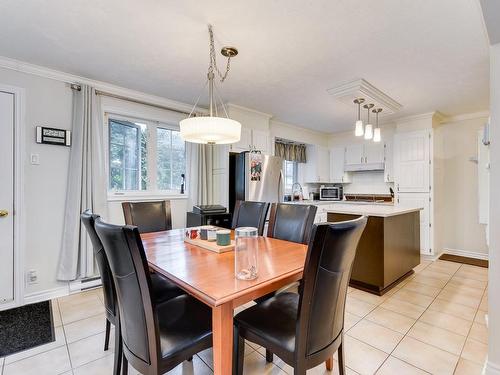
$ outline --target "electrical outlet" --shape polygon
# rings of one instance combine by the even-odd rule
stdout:
[[[32,165],[39,165],[40,163],[40,161],[39,154],[30,154],[30,161]]]
[[[37,284],[38,282],[38,278],[37,271],[35,270],[29,270],[27,273],[27,283],[28,285]]]

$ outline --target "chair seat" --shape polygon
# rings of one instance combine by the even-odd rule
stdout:
[[[159,324],[161,350],[163,359],[167,359],[179,355],[185,355],[189,356],[212,346],[212,322],[211,309],[204,304],[196,300],[192,297],[185,294],[160,304],[156,307]]]
[[[263,302],[246,309],[235,316],[235,322],[239,327],[241,334],[250,340],[270,349],[273,349],[276,354],[283,352],[288,353],[293,353],[295,349],[296,324],[297,320],[299,300],[299,295],[294,293],[285,292],[277,295]],[[278,352],[275,348],[282,349]]]
[[[157,273],[150,273],[151,278],[152,290],[153,298],[156,303],[160,303],[171,299],[180,295],[185,294],[185,292],[168,279]]]

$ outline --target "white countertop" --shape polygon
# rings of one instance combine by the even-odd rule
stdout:
[[[337,213],[359,215],[369,216],[386,217],[394,216],[422,210],[422,207],[411,207],[395,205],[371,204],[336,204],[326,212],[331,213]]]

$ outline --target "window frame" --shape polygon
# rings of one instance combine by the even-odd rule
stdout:
[[[171,198],[187,198],[187,192],[186,188],[184,194],[180,193],[179,189],[174,189],[162,190],[158,189],[157,178],[157,129],[160,128],[175,131],[180,131],[179,125],[173,121],[163,120],[150,120],[127,114],[125,115],[105,111],[103,116],[104,144],[104,153],[107,196],[108,194],[108,201],[120,201],[124,198]],[[109,123],[112,119],[119,121],[123,121],[144,124],[146,125],[147,172],[147,190],[114,190],[110,189],[110,128]],[[185,154],[185,175],[188,168],[187,161],[187,143],[186,141],[184,150]],[[138,133],[139,141],[140,143],[140,133]],[[140,125],[136,125],[140,131]],[[139,187],[140,185],[140,173],[139,175]]]
[[[291,190],[287,190],[286,185],[287,187],[286,180],[286,164],[289,163],[293,163],[292,181],[292,185],[298,182],[298,165],[299,163],[295,161],[291,161],[287,160],[284,159],[282,168],[283,172],[284,184],[284,194],[292,194],[293,190],[293,187]]]

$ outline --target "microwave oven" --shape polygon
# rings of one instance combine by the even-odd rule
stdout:
[[[332,186],[330,187],[321,187],[320,190],[320,195],[319,200],[324,200],[339,201],[343,199],[343,188],[341,187],[336,187]]]

